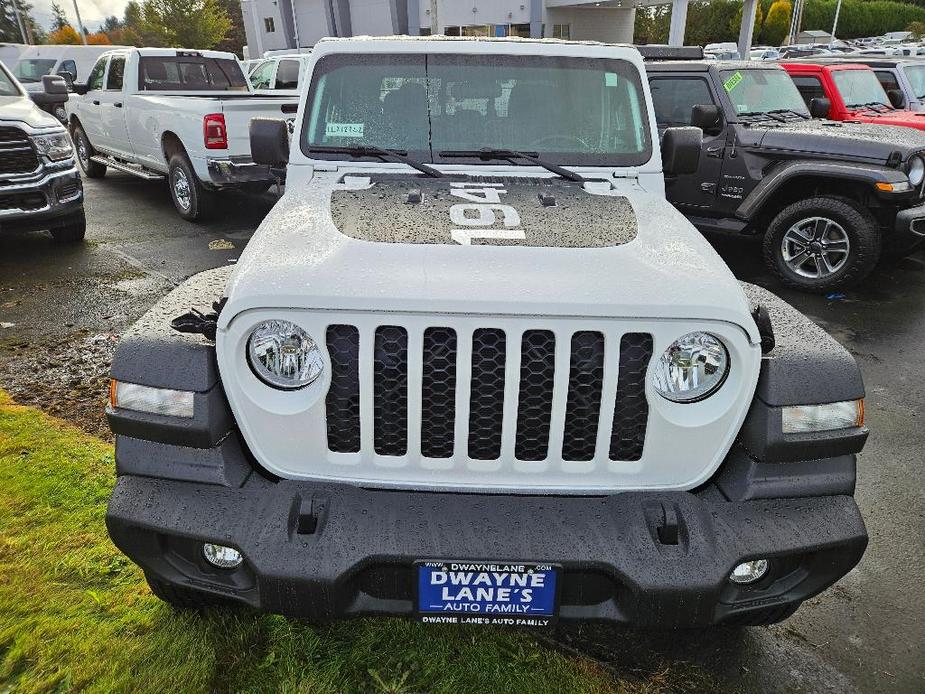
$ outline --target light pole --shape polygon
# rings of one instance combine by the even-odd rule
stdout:
[[[80,16],[79,9],[77,4],[77,0],[73,0],[73,4],[77,18],[78,28],[82,39],[83,45],[87,45],[87,38],[85,30]]]
[[[842,2],[841,0],[838,0],[835,13],[829,46],[830,50],[831,49],[836,39],[836,31],[839,17],[840,9]]]
[[[24,44],[29,44],[30,42],[28,39],[24,24],[18,6],[17,0],[11,0],[14,11],[18,24],[22,39]]]

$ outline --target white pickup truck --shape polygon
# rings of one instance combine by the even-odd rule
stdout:
[[[81,167],[89,178],[101,178],[109,167],[147,179],[167,178],[174,204],[181,217],[193,221],[205,220],[215,207],[218,190],[240,187],[251,191],[264,191],[275,181],[268,167],[255,165],[250,156],[248,125],[253,116],[285,117],[296,112],[297,98],[290,96],[256,96],[233,53],[155,48],[113,50],[101,56],[91,71],[85,84],[74,84],[75,97],[67,103],[67,117]]]

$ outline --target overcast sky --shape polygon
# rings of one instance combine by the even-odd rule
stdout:
[[[115,15],[121,18],[128,0],[77,0],[82,20],[87,28],[95,31],[104,18],[111,15]],[[32,13],[35,20],[46,28],[50,27],[52,20],[51,5],[53,0],[31,0],[34,8]],[[73,0],[57,0],[59,5],[63,8],[72,24],[76,27],[76,19]]]

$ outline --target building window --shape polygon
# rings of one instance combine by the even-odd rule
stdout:
[[[264,18],[265,32],[268,33],[275,33],[275,25],[274,18],[270,17]]]
[[[509,30],[509,35],[519,37],[526,38],[530,38],[530,24],[511,24]]]
[[[570,24],[553,24],[553,38],[566,40],[570,40]]]

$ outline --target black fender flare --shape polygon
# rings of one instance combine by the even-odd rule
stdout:
[[[900,170],[882,165],[873,164],[834,162],[819,160],[797,160],[781,163],[768,172],[742,202],[736,210],[735,216],[744,220],[751,220],[766,205],[783,186],[797,178],[808,177],[859,182],[869,186],[875,193],[879,193],[875,187],[876,182],[901,183],[909,181],[906,174]]]

